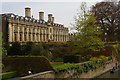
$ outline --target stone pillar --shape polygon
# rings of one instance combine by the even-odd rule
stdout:
[[[56,30],[56,41],[58,41],[58,30]]]
[[[64,31],[64,36],[63,37],[65,42],[65,29]]]
[[[62,30],[60,30],[60,42],[62,42]]]
[[[33,42],[33,28],[31,26],[31,42]]]
[[[39,39],[41,43],[41,28],[39,28],[39,33],[40,31],[39,35]]]
[[[66,41],[66,30],[65,33],[65,40],[63,41]]]
[[[65,32],[63,30],[63,41],[65,41]]]
[[[66,33],[66,42],[67,40],[67,36],[68,38],[67,34],[67,30]]]
[[[59,29],[59,42],[61,42],[61,31]]]
[[[63,35],[63,30],[62,33],[62,40],[64,43],[63,37],[64,33]]]
[[[28,40],[25,41],[29,41],[29,28],[27,26],[27,35],[26,39]]]
[[[56,36],[55,40],[57,43],[57,30],[56,28],[55,35]]]
[[[36,36],[37,38],[36,34],[37,36],[36,32],[36,28],[35,27],[35,32],[34,37],[35,35],[34,39],[35,43],[37,41]]]
[[[22,27],[22,40],[24,43],[24,24]]]
[[[43,43],[43,37],[44,39],[43,34],[44,34],[43,30],[44,32],[43,28],[41,28],[42,32],[41,36],[41,40]]]
[[[45,36],[44,35],[45,39],[45,43],[47,41],[46,37],[47,39],[46,29],[44,30]]]
[[[67,40],[65,41],[68,41],[68,35],[69,37],[68,32],[67,30],[66,37],[67,35]]]
[[[14,34],[15,36],[14,31],[14,25],[12,25],[12,40],[14,43],[15,39]]]
[[[18,43],[20,40],[20,32],[19,34],[20,30],[20,26],[18,24],[17,29],[18,27],[17,39]]]
[[[38,42],[40,42],[40,28],[38,28]]]
[[[12,42],[12,25],[13,24],[9,23],[9,42]]]

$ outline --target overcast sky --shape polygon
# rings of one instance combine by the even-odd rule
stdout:
[[[18,2],[17,0],[16,0],[17,2],[13,1],[15,0],[9,0],[12,2],[8,2],[7,0],[3,0],[5,1],[2,1],[2,11],[1,9],[0,13],[13,13],[20,16],[25,16],[25,11],[24,13],[25,9],[23,8],[28,7],[32,8],[31,9],[31,14],[32,14],[34,18],[38,19],[39,18],[38,13],[38,12],[43,11],[45,14],[45,19],[47,22],[48,13],[52,13],[55,18],[55,22],[58,23],[64,24],[64,26],[69,28],[72,27],[71,25],[69,24],[74,22],[74,19],[73,19],[77,12],[78,12],[80,5],[81,1],[74,2],[70,1],[67,1],[69,0],[63,2],[62,0],[59,2],[54,2],[54,0],[51,0],[51,2],[49,1],[48,3],[47,0],[44,1],[46,2],[39,1],[39,2],[35,0],[34,2],[33,0],[31,1],[29,0],[29,2],[25,2],[25,0],[22,0]],[[87,5],[88,10],[89,8],[89,7],[93,5],[97,2],[103,1],[101,0],[91,0],[89,1],[90,2],[86,1]]]

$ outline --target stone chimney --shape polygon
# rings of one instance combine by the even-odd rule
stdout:
[[[25,17],[31,17],[31,8],[27,7],[26,9],[25,7]]]
[[[48,22],[52,22],[52,14],[48,14]]]
[[[52,23],[54,23],[54,17],[52,17]]]
[[[44,20],[44,12],[39,12],[39,20]]]

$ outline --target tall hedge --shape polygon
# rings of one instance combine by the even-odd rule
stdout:
[[[25,56],[27,57],[20,56],[22,57],[18,56],[20,57],[7,57],[3,58],[2,62],[4,65],[5,66],[4,69],[6,69],[10,71],[17,71],[20,75],[25,74],[27,74],[30,69],[31,71],[32,69],[33,73],[37,73],[46,71],[53,70],[53,69],[49,62],[46,58],[41,56],[37,57],[33,56],[34,57],[29,57]]]
[[[79,63],[80,62],[79,57],[80,56],[64,56],[64,63]]]

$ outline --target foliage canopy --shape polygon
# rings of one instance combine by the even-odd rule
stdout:
[[[82,3],[80,7],[81,11],[76,15],[78,16],[75,16],[75,22],[74,26],[77,31],[74,38],[76,41],[74,41],[74,43],[77,47],[76,49],[84,51],[89,50],[97,51],[101,49],[102,47],[103,49],[103,43],[99,37],[100,33],[101,35],[100,27],[99,27],[97,23],[96,25],[96,20],[93,14],[93,13],[88,10],[86,10],[86,3]]]

